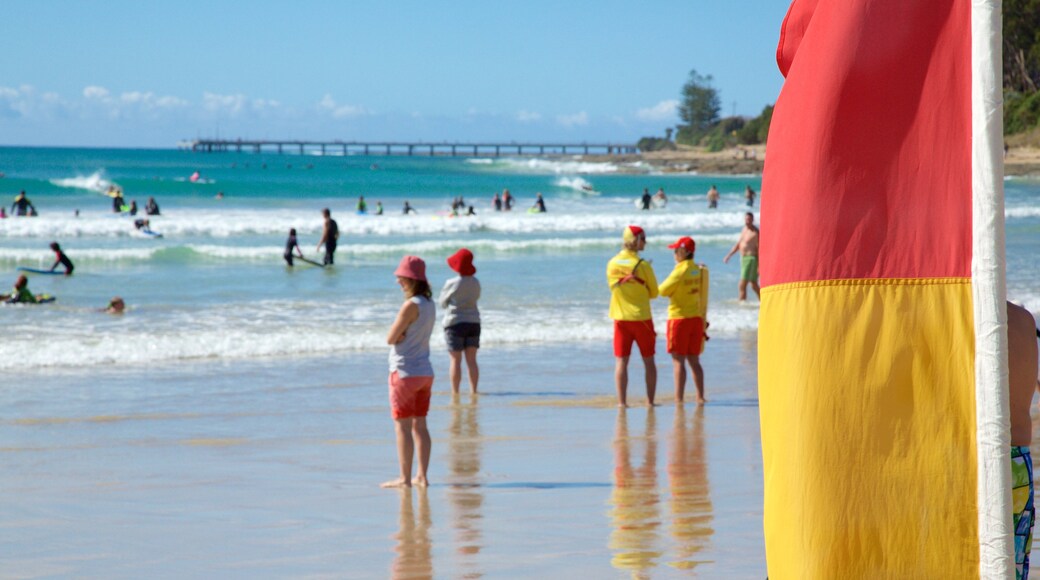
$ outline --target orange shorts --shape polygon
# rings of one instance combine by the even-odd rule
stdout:
[[[645,358],[654,356],[655,352],[656,333],[651,319],[644,321],[614,321],[614,356],[619,357],[630,357],[633,341],[637,344],[642,357]]]
[[[398,371],[393,371],[389,377],[389,395],[392,418],[397,419],[415,417],[426,417],[429,409],[434,376],[415,376],[403,378],[398,376]]]
[[[669,319],[667,326],[667,353],[679,355],[700,355],[704,350],[705,327],[703,318],[698,317],[692,318]]]

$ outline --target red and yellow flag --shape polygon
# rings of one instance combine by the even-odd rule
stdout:
[[[786,80],[772,119],[763,184],[761,235],[760,403],[765,476],[765,533],[769,578],[937,578],[1000,577],[1009,570],[1010,505],[1001,488],[1010,469],[1005,366],[1003,238],[1000,121],[1000,4],[983,0],[794,0],[782,28],[776,59]]]

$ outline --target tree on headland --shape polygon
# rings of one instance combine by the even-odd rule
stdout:
[[[714,125],[719,121],[720,101],[717,91],[711,84],[713,79],[710,75],[704,76],[698,74],[696,70],[691,70],[688,80],[682,88],[678,112],[683,124],[679,125],[678,130],[677,141],[681,142],[690,143],[699,139]]]
[[[1008,141],[1015,145],[1040,145],[1040,0],[1003,0],[1003,75],[1004,97],[1004,135],[1017,136]]]

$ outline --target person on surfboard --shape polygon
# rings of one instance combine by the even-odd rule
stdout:
[[[65,275],[68,276],[72,274],[74,269],[74,266],[72,262],[62,250],[60,246],[57,242],[52,242],[50,245],[50,249],[56,253],[56,260],[49,271],[54,272],[59,265],[65,265]]]

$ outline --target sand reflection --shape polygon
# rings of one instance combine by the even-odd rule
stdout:
[[[712,523],[713,511],[710,497],[703,425],[705,408],[699,406],[694,413],[692,426],[686,428],[686,411],[681,405],[676,410],[670,445],[667,467],[670,491],[671,533],[677,547],[676,559],[668,564],[681,569],[691,569],[710,560],[698,560],[697,555],[708,547],[713,533]]]
[[[396,555],[391,568],[391,578],[396,579],[425,579],[433,577],[433,567],[430,534],[431,520],[427,492],[422,488],[404,488],[399,490],[400,498],[399,531],[395,538],[397,540]],[[413,507],[413,492],[418,501],[418,514]]]
[[[482,550],[481,511],[484,499],[479,480],[482,450],[477,397],[471,395],[466,402],[460,402],[460,397],[457,393],[453,398],[452,415],[449,427],[449,467],[453,484],[449,492],[453,513],[453,522],[456,538],[457,553],[461,559],[460,568],[467,579],[483,576],[477,565],[477,555]]]
[[[634,440],[629,436],[627,411],[623,409],[618,411],[614,441],[615,461],[614,488],[609,501],[611,507],[609,514],[613,528],[608,546],[614,553],[611,562],[614,567],[632,572],[637,576],[656,566],[661,553],[658,543],[658,530],[661,524],[656,464],[657,460],[656,421],[654,408],[647,409],[644,437]],[[640,467],[632,467],[632,447],[642,450]]]

